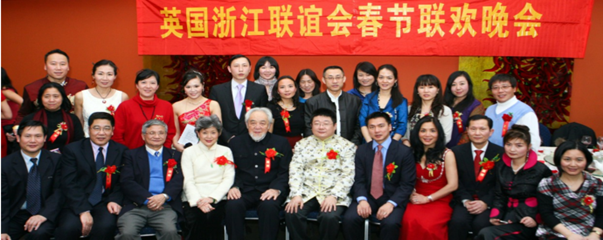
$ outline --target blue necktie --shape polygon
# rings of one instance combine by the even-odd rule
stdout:
[[[30,161],[34,164],[30,169],[28,176],[27,191],[27,210],[30,214],[35,215],[38,213],[41,207],[41,186],[39,173],[37,163],[36,165],[37,158],[31,158]]]
[[[105,173],[103,172],[98,172],[104,165],[104,161],[103,148],[99,147],[95,162],[96,162],[96,181],[95,186],[93,190],[88,199],[90,203],[94,206],[100,202],[102,198],[102,182],[103,184],[102,178]]]

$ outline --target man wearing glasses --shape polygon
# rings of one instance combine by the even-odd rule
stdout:
[[[489,141],[502,147],[503,143],[503,138],[506,132],[513,124],[521,124],[530,128],[531,144],[532,149],[537,149],[540,147],[541,141],[539,134],[539,129],[538,118],[534,111],[531,107],[517,99],[515,95],[517,88],[517,79],[511,75],[507,74],[497,74],[490,79],[489,86],[493,96],[496,99],[497,103],[487,108],[485,115],[493,120],[493,133],[489,139]]]
[[[325,108],[335,112],[337,121],[335,134],[339,135],[352,142],[356,145],[360,145],[360,138],[359,111],[362,103],[358,97],[342,91],[346,79],[342,68],[338,66],[328,66],[323,72],[323,82],[327,87],[327,91],[319,94],[307,100],[305,107],[305,115],[306,131],[305,136],[312,136],[312,121],[311,117],[313,112],[320,108]]]

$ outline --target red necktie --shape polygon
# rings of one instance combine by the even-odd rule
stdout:
[[[476,179],[479,174],[480,169],[481,155],[484,151],[482,150],[475,150],[476,155],[474,161],[474,168]]]
[[[371,183],[371,188],[370,192],[372,196],[376,199],[377,199],[383,195],[383,159],[381,151],[382,147],[381,145],[378,145],[378,147],[374,157],[373,164]]]

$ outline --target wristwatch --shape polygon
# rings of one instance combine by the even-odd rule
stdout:
[[[169,198],[169,197],[166,193],[162,193],[162,194],[165,198],[166,202]]]
[[[431,195],[430,195],[428,196],[427,197],[430,202],[433,202],[433,199]]]
[[[593,232],[600,236],[602,233],[602,232],[595,229],[593,229],[592,232]]]

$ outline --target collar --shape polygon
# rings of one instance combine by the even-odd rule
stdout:
[[[237,83],[233,78],[231,81],[232,88],[235,90],[239,90],[237,88],[237,85],[239,85],[238,81]],[[248,80],[244,81],[241,85],[245,86],[242,88],[246,89],[247,87]]]
[[[391,137],[389,137],[382,143],[381,144],[382,148],[385,149],[389,149],[389,145],[390,146],[392,141]],[[378,144],[379,145],[376,141],[372,141],[372,148],[373,150],[377,149]]]
[[[212,151],[216,150],[218,144],[216,143],[218,142],[215,143],[210,147],[209,148],[204,144],[200,142],[200,143],[197,144],[198,148],[203,151]]]
[[[20,150],[22,156],[26,163],[30,162],[31,157],[24,153],[23,150]],[[41,153],[42,151],[40,150],[35,158],[39,159],[38,160],[37,164],[39,164]]]
[[[159,152],[160,153],[160,157],[161,155],[162,157],[163,147],[162,147],[158,150],[157,151],[153,149],[149,148],[145,143],[145,148],[148,153],[154,156],[155,152]]]
[[[529,150],[529,155],[526,163],[523,168],[523,170],[526,170],[536,165],[537,163],[537,154],[533,150]],[[505,164],[510,167],[511,167],[512,160],[511,159],[506,153],[504,153],[502,159]]]
[[[336,102],[339,100],[337,99],[343,95],[343,91],[340,91],[340,92],[339,96],[335,96],[331,94],[329,90],[327,90],[325,91],[331,100],[331,101]]]
[[[314,137],[317,141],[325,143],[330,141],[334,139],[336,135],[337,134],[333,134],[333,135],[329,137],[324,140],[319,139],[319,138],[314,135],[311,136]]]
[[[270,85],[274,85],[276,83],[277,79],[275,76],[273,79],[265,79],[260,76],[255,82],[263,85],[269,84]]]
[[[486,145],[481,149],[478,149],[473,143],[472,141],[471,144],[471,152],[474,153],[476,149],[477,150],[481,150],[484,151],[484,155],[486,151],[489,144],[489,140],[487,143],[486,141]]]
[[[98,150],[99,147],[103,147],[104,150],[107,150],[109,143],[108,141],[104,146],[100,146],[96,144],[92,141],[90,139],[91,146],[92,146],[94,150]]]
[[[504,109],[506,109],[512,106],[519,101],[518,100],[516,97],[517,96],[514,96],[508,100],[507,101],[503,103],[497,102],[498,109],[499,108]]]

